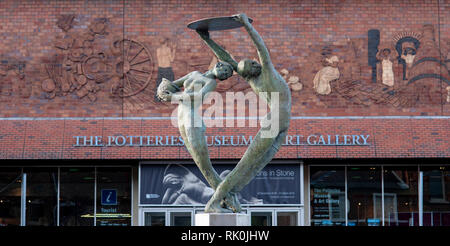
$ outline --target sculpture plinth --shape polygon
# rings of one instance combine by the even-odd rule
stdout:
[[[195,226],[250,226],[250,215],[241,213],[199,213],[195,215]]]

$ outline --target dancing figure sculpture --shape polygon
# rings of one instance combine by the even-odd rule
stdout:
[[[214,91],[217,84],[215,79],[224,80],[232,76],[233,72],[233,68],[225,62],[218,62],[212,69],[203,74],[197,71],[192,72],[179,79],[172,82],[164,78],[158,87],[157,95],[161,101],[174,101],[179,103],[178,110],[178,123],[179,131],[184,141],[186,147],[196,164],[211,187],[215,190],[222,180],[212,166],[205,138],[205,125],[200,114],[198,112],[201,104],[207,93]],[[224,201],[225,205],[235,211],[240,211],[240,205],[236,194],[227,195]],[[180,88],[184,88],[183,92]]]
[[[267,48],[262,38],[254,28],[249,19],[244,13],[230,17],[206,19],[190,24],[190,28],[195,29],[200,36],[221,61],[211,70],[204,74],[193,72],[173,82],[165,80],[161,83],[158,89],[158,96],[164,101],[174,100],[183,101],[178,108],[178,121],[180,133],[188,150],[207,181],[215,191],[205,208],[205,213],[217,213],[240,212],[241,210],[237,195],[272,159],[278,151],[285,139],[289,125],[291,114],[291,97],[290,90],[285,80],[276,70],[272,62]],[[234,69],[250,86],[254,92],[266,101],[270,108],[270,112],[261,120],[261,128],[234,169],[222,180],[212,166],[209,157],[207,146],[204,135],[205,129],[203,122],[199,123],[195,121],[201,119],[197,112],[200,100],[195,100],[196,96],[202,98],[209,92],[213,91],[216,86],[215,78],[222,80],[231,77]],[[225,50],[210,38],[209,30],[221,30],[239,27],[244,26],[256,47],[260,62],[248,59],[238,62]],[[184,91],[180,92],[180,87],[185,87]]]
[[[230,64],[237,73],[247,81],[255,93],[260,94],[270,107],[270,112],[262,120],[261,128],[237,165],[226,177],[217,188],[214,194],[206,206],[205,211],[210,213],[217,212],[224,212],[224,208],[221,207],[221,201],[229,194],[237,193],[243,189],[256,175],[261,170],[270,162],[281,146],[286,136],[289,125],[291,114],[291,97],[290,90],[286,82],[280,74],[276,70],[271,60],[269,52],[262,38],[254,28],[245,14],[233,15],[233,19],[243,25],[251,38],[256,48],[259,57],[260,63],[247,59],[237,62],[232,57],[229,53],[211,39],[208,30],[197,29],[198,34],[212,50],[220,60],[224,61]],[[263,132],[272,132],[272,137],[265,137]],[[267,125],[266,122],[271,122],[278,127],[273,128],[273,125]]]

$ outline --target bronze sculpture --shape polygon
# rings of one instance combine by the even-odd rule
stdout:
[[[261,37],[251,24],[252,21],[244,13],[230,17],[221,17],[201,20],[190,24],[189,27],[195,30],[221,61],[238,73],[241,77],[247,81],[255,93],[262,95],[271,110],[262,120],[261,128],[235,168],[221,181],[211,164],[206,144],[204,140],[204,125],[191,134],[182,127],[188,122],[195,124],[193,116],[201,117],[193,114],[178,114],[178,121],[183,139],[188,139],[186,146],[205,177],[215,191],[205,208],[205,213],[213,213],[240,212],[241,209],[236,194],[252,180],[261,169],[270,162],[281,146],[285,138],[289,126],[291,107],[291,97],[290,90],[286,82],[273,65],[268,51]],[[209,35],[209,30],[221,30],[239,27],[244,26],[257,49],[260,63],[247,59],[236,62],[229,53],[211,39]],[[203,77],[212,76],[210,71],[203,75],[197,72],[191,73],[177,81],[161,83],[158,94],[162,100],[170,100],[179,90],[182,81],[197,80],[207,80]],[[211,91],[215,88],[215,84],[209,80],[208,84],[203,84],[202,94],[206,91]],[[268,122],[275,122],[275,130]],[[178,95],[174,99],[180,99]],[[202,155],[199,159],[196,155]],[[268,131],[270,136],[267,136]]]
[[[205,138],[205,126],[201,116],[197,112],[200,105],[207,93],[214,91],[216,87],[216,78],[220,80],[224,80],[232,76],[233,71],[231,66],[224,62],[218,62],[213,69],[203,74],[197,71],[192,72],[179,79],[172,82],[164,78],[158,87],[157,94],[160,100],[165,101],[176,101],[180,102],[178,108],[178,125],[180,133],[185,143],[187,149],[191,155],[194,161],[211,187],[215,190],[222,180],[212,166],[209,155]],[[239,203],[236,196],[225,199],[227,206],[234,207],[239,207]],[[180,90],[184,87],[184,91]]]

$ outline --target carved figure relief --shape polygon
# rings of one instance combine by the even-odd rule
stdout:
[[[176,48],[176,44],[172,43],[167,37],[160,37],[160,46],[156,50],[157,61],[158,67],[158,75],[156,84],[156,88],[158,87],[161,82],[163,78],[173,81],[175,76],[172,67],[172,62],[174,61],[175,57]],[[156,94],[156,90],[154,96],[156,101],[160,101],[159,100]]]
[[[289,76],[289,71],[286,69],[282,69],[280,72],[282,76],[286,81],[288,85],[292,91],[299,91],[303,89],[303,85],[304,84],[300,83],[300,80],[298,76]]]
[[[435,33],[433,25],[424,25],[422,31],[421,40],[421,45],[416,55],[413,63],[410,67],[409,79],[407,85],[413,88],[416,101],[422,103],[441,104],[441,96],[445,93],[441,87],[441,82],[450,85],[450,75],[446,64],[441,53],[435,40]]]
[[[387,48],[383,48],[385,49],[381,49],[377,55],[377,60],[382,62],[381,63],[381,79],[383,84],[389,86],[394,86],[394,75],[393,68],[394,58],[391,52],[391,49]]]
[[[331,93],[331,89],[330,82],[339,78],[340,75],[338,67],[339,59],[338,57],[334,55],[332,56],[330,51],[326,47],[323,52],[322,64],[324,67],[320,70],[316,74],[313,81],[313,87],[316,93],[323,95],[327,95]]]
[[[377,78],[377,64],[378,60],[377,57],[378,51],[379,53],[378,47],[380,43],[380,31],[377,29],[372,29],[368,31],[368,63],[370,67],[371,65],[372,71],[372,82],[376,84]]]
[[[446,100],[449,104],[450,102],[450,86],[447,86],[446,88],[447,92],[447,96]]]
[[[395,48],[398,54],[398,62],[403,65],[403,80],[407,80],[411,68],[415,58],[417,52],[420,46],[420,41],[421,35],[417,33],[413,32],[402,32],[394,37]]]
[[[309,68],[301,75],[294,70],[282,69],[280,73],[288,84],[292,92],[303,90],[308,93],[302,95],[293,93],[293,97],[302,97],[307,94],[324,96],[331,95],[330,100],[321,100],[322,104],[335,105],[336,100],[342,108],[350,103],[368,106],[375,104],[397,107],[415,107],[419,105],[439,105],[448,101],[450,94],[448,87],[450,86],[450,38],[442,37],[438,43],[437,26],[427,24],[416,30],[402,30],[388,37],[377,29],[368,30],[367,36],[347,38],[325,43],[318,43],[311,46],[308,56],[314,56],[315,64],[321,64],[320,68],[315,70]],[[42,89],[41,97],[49,99],[70,95],[92,102],[96,101],[100,91],[130,107],[146,105],[157,105],[154,96],[158,85],[163,78],[174,80],[174,72],[179,70],[178,64],[184,57],[179,56],[177,61],[177,47],[173,38],[161,38],[149,49],[144,43],[121,36],[116,38],[109,36],[108,18],[98,18],[86,23],[78,23],[79,19],[72,14],[58,16],[55,25],[63,30],[57,34],[53,43],[57,56],[42,58],[41,73],[43,77],[33,87],[31,81],[32,74],[25,74],[25,67],[29,65],[27,72],[36,70],[22,58],[0,56],[0,96],[17,96],[23,98],[30,98],[33,89]],[[230,80],[217,85],[216,92],[251,90],[250,86],[237,76],[233,76]],[[194,53],[185,69],[202,71],[216,62],[218,57],[212,56],[195,57]],[[73,27],[81,24],[85,27],[81,29]],[[306,63],[302,57],[300,67]],[[257,56],[251,53],[249,57]],[[313,74],[306,73],[313,70]]]
[[[381,82],[372,84],[361,77],[356,79],[343,76],[338,68],[333,69],[332,63],[339,60],[336,55],[331,61],[331,50],[326,47],[322,50],[322,62],[324,66],[315,76],[313,82],[313,90],[320,95],[328,95],[334,91],[345,99],[351,102],[368,106],[373,103],[391,105],[395,107],[412,107],[418,104],[439,104],[447,99],[448,90],[441,86],[441,82],[450,86],[450,76],[447,63],[440,51],[435,40],[434,25],[424,25],[420,33],[405,31],[394,36],[392,45],[385,44],[380,47],[380,31],[373,29],[368,31],[368,64],[372,69],[372,82]],[[334,79],[337,83],[328,83]],[[395,81],[404,81],[399,84]]]

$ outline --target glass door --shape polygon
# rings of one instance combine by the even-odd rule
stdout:
[[[0,171],[0,226],[19,226],[21,223],[21,203],[22,181],[22,172],[21,168],[1,168]]]
[[[139,224],[142,226],[193,226],[193,210],[187,209],[177,209],[155,208],[142,208],[141,211],[141,219]]]
[[[249,209],[250,214],[251,218],[251,226],[300,226],[300,212],[301,208],[268,208],[266,209]]]
[[[172,208],[141,208],[140,215],[140,221],[139,225],[144,226],[194,226],[194,213],[203,213],[203,210],[199,210],[186,208],[182,209]],[[279,208],[253,209],[249,208],[248,210],[243,210],[242,213],[249,213],[251,218],[251,226],[299,226],[301,221],[300,212],[302,208]]]
[[[277,226],[297,226],[299,225],[298,220],[299,222],[299,212],[295,211],[289,212],[291,211],[277,211],[276,214],[277,214],[276,218],[277,224]]]
[[[193,225],[192,221],[193,221],[192,211],[168,211],[170,218],[170,226],[191,226]]]
[[[145,226],[165,226],[166,224],[166,213],[164,212],[143,212],[144,223],[142,224]]]
[[[273,211],[259,211],[257,212],[251,212],[251,226],[273,226]]]
[[[57,226],[58,212],[58,168],[24,168],[24,172],[27,176],[26,187],[26,219],[25,221],[27,226]]]

